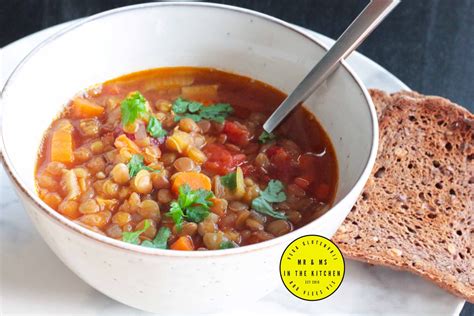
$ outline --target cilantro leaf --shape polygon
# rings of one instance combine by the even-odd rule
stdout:
[[[211,191],[203,190],[204,189],[192,190],[186,183],[185,185],[180,186],[177,200],[172,202],[170,205],[170,209],[166,216],[171,217],[175,223],[178,230],[182,228],[183,221],[186,220],[198,223],[204,220],[210,213],[210,207],[214,204],[209,200],[214,196]]]
[[[203,106],[203,104],[198,102],[190,102],[188,105],[188,111],[192,113],[195,113],[199,111]]]
[[[204,189],[193,190],[192,191],[188,184],[180,186],[179,190],[178,199],[179,206],[184,209],[192,205],[199,204],[206,206],[210,206],[213,204],[208,200],[213,197],[213,193],[211,191],[203,190]]]
[[[261,196],[259,197],[258,197],[253,200],[251,205],[254,210],[260,213],[271,216],[278,219],[287,219],[286,215],[285,215],[274,210],[270,204]]]
[[[286,195],[283,189],[283,185],[281,181],[277,180],[270,180],[267,187],[264,191],[260,192],[260,196],[253,200],[251,205],[254,210],[263,214],[271,216],[278,219],[287,219],[286,215],[283,214],[274,210],[270,203],[275,202],[282,202],[286,200]]]
[[[122,101],[120,106],[121,110],[122,124],[126,125],[134,123],[137,118],[145,116],[147,112],[146,102],[147,102],[143,95],[137,91],[132,93],[126,98]]]
[[[284,187],[281,181],[277,180],[270,180],[266,189],[260,193],[260,196],[266,200],[268,202],[282,202],[286,200],[286,195],[284,191],[283,190]]]
[[[183,99],[180,97],[173,102],[172,109],[175,114],[174,120],[179,121],[184,118],[190,118],[197,122],[203,119],[213,120],[217,122],[222,123],[229,114],[233,112],[233,108],[229,104],[221,103],[205,106],[202,103]]]
[[[122,241],[124,241],[133,244],[138,245],[140,241],[139,238],[140,235],[147,230],[150,226],[150,222],[149,220],[145,220],[144,223],[143,228],[139,230],[137,230],[133,232],[123,232],[122,235]]]
[[[266,143],[276,139],[276,135],[272,133],[268,133],[268,132],[264,130],[259,137],[259,141],[262,143]]]
[[[161,227],[158,232],[156,236],[153,240],[153,241],[144,240],[141,245],[146,247],[163,249],[167,249],[167,242],[171,234],[171,232],[169,228],[165,227]]]
[[[187,112],[188,111],[192,113],[194,113],[198,111],[203,105],[202,103],[193,101],[186,100],[179,97],[173,102],[172,109],[175,114],[183,114]]]
[[[155,170],[145,165],[144,164],[143,160],[143,156],[138,154],[133,154],[127,166],[129,170],[129,174],[131,178],[135,176],[140,170],[144,169],[149,171],[153,171]]]
[[[181,98],[177,98],[174,102],[172,106],[172,109],[174,113],[184,113],[187,111],[189,103]]]
[[[202,118],[215,121],[219,123],[223,123],[225,119],[229,114],[233,112],[233,108],[229,104],[223,103],[217,103],[219,104],[210,105],[202,108],[200,112],[199,113],[202,117]]]
[[[226,187],[232,190],[235,190],[237,186],[237,179],[236,172],[231,172],[233,173],[228,173],[227,175],[223,176],[220,177],[221,183]]]
[[[209,200],[215,195],[210,191],[208,191],[203,189],[200,189],[192,191],[192,197],[194,201],[193,205],[194,204],[200,204],[209,207],[213,205],[213,203]]]
[[[191,205],[192,201],[192,198],[189,196],[191,192],[191,187],[190,189],[189,185],[183,185],[179,187],[178,201],[178,205],[183,209]]]
[[[166,136],[167,134],[166,130],[163,129],[162,126],[161,122],[155,117],[153,116],[151,116],[147,125],[147,127],[146,129],[152,137],[156,138],[160,138]]]
[[[175,201],[170,204],[170,208],[169,212],[166,213],[166,216],[171,217],[175,224],[178,231],[181,230],[184,219],[184,213],[178,202]]]
[[[195,206],[191,206],[186,209],[186,219],[192,222],[199,223],[205,219],[210,213],[209,207],[208,207],[204,205],[197,205]]]
[[[229,240],[225,240],[227,241],[222,241],[219,247],[219,249],[224,249],[235,248],[239,246],[235,243]]]

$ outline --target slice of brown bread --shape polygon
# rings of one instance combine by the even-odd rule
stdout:
[[[426,278],[458,296],[474,303],[474,201],[474,116],[463,108],[443,98],[401,94],[389,95],[379,91],[372,91],[375,103],[381,103],[378,108],[383,108],[380,120],[380,142],[377,159],[371,176],[356,204],[333,238],[346,257],[375,264],[413,272]]]
[[[388,94],[382,90],[374,89],[370,89],[369,91],[377,112],[379,119],[383,111],[386,107],[391,104],[400,97],[405,97],[420,98],[424,96],[414,91],[402,91],[390,94]]]

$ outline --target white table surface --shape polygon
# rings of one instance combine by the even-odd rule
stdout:
[[[49,314],[126,315],[141,315],[148,314],[117,302],[94,290],[63,265],[42,240],[27,216],[2,167],[0,167],[0,315],[27,314]],[[302,301],[294,297],[283,286],[258,302],[247,304],[236,302],[236,309],[215,315],[321,315],[332,314],[395,315],[458,315],[463,306],[464,301],[449,294],[430,283],[409,273],[391,270],[347,260],[345,278],[338,291],[326,300],[315,302]],[[384,69],[360,54],[353,54],[348,61],[367,86],[392,91],[407,88],[403,83]],[[3,48],[0,54],[1,86],[15,66],[27,52],[42,40],[65,25],[60,25],[27,37]],[[330,45],[332,40],[308,31]]]

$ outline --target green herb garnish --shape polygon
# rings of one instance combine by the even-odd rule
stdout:
[[[223,123],[226,117],[231,113],[232,113],[233,109],[229,104],[223,103],[219,103],[211,105],[205,106],[199,102],[191,101],[179,98],[173,102],[172,109],[175,114],[174,120],[178,121],[184,118],[190,118],[197,122],[202,119],[206,119],[215,121],[221,123]]]
[[[202,221],[210,214],[209,207],[204,205],[196,205],[194,206],[188,207],[186,210],[186,218],[187,220],[192,222],[199,223]]]
[[[202,103],[185,100],[180,97],[173,102],[172,109],[175,114],[182,114],[187,112],[188,110],[190,111],[189,112],[193,113],[199,110],[203,105]],[[189,109],[190,107],[190,105],[192,110],[190,110]]]
[[[219,249],[226,249],[235,248],[239,246],[235,243],[229,240],[225,240],[227,241],[222,241],[219,247]]]
[[[167,242],[171,234],[171,232],[169,228],[165,227],[161,227],[158,232],[154,239],[152,241],[146,240],[143,241],[141,245],[146,247],[163,249],[167,249]]]
[[[266,189],[260,193],[260,196],[266,200],[268,202],[282,202],[286,200],[286,195],[284,191],[283,192],[284,187],[281,181],[277,180],[270,180]]]
[[[223,176],[220,177],[221,183],[226,187],[232,190],[235,190],[237,186],[237,179],[236,172],[231,172],[233,173],[228,173],[227,175]]]
[[[210,213],[210,208],[213,204],[209,199],[214,196],[212,192],[203,189],[193,190],[186,184],[179,187],[178,199],[170,204],[170,209],[166,216],[171,217],[175,223],[178,230],[180,230],[185,219],[192,222],[198,223],[204,220]]]
[[[268,184],[267,188],[264,191],[260,192],[260,196],[256,198],[252,201],[252,207],[254,210],[263,214],[271,216],[278,219],[287,219],[286,215],[283,214],[274,210],[270,203],[277,202],[282,202],[286,200],[286,195],[283,190],[283,185],[281,181],[275,180],[271,180]]]
[[[217,122],[219,123],[223,123],[225,119],[229,114],[233,112],[233,108],[229,104],[225,103],[217,103],[219,104],[210,105],[202,108],[199,113],[202,117],[204,119],[212,120]]]
[[[266,143],[276,139],[276,135],[272,133],[268,133],[267,131],[263,131],[259,137],[259,141],[262,143]]]
[[[150,118],[146,129],[152,137],[156,138],[160,138],[166,136],[167,134],[166,130],[164,130],[161,123],[156,117],[152,116]]]
[[[123,232],[122,235],[122,241],[137,245],[139,244],[140,240],[139,241],[139,236],[148,229],[151,225],[149,220],[145,220],[144,223],[143,228],[139,230],[137,230],[133,232]]]
[[[127,165],[129,172],[130,177],[133,178],[140,170],[144,169],[150,171],[155,171],[155,170],[145,165],[143,156],[138,154],[134,154]]]
[[[147,101],[141,93],[137,91],[131,94],[120,103],[121,111],[122,123],[125,127],[125,125],[133,124],[138,117],[144,117],[147,113],[147,107],[146,105]]]
[[[181,207],[178,202],[174,201],[175,202],[171,202],[169,211],[165,215],[172,218],[172,219],[175,223],[176,227],[180,230],[185,216],[183,209]]]
[[[252,208],[256,211],[263,214],[279,219],[287,219],[286,215],[285,215],[274,210],[270,204],[260,196],[260,197],[255,198],[252,202]]]

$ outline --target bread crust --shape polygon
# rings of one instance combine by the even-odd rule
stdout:
[[[390,95],[380,90],[370,90],[379,115],[380,141],[376,162],[370,178],[356,204],[333,238],[345,256],[352,259],[412,272],[432,281],[452,293],[474,303],[474,246],[473,242],[474,230],[474,163],[474,116],[464,108],[441,97],[424,96],[415,92],[398,92]]]

